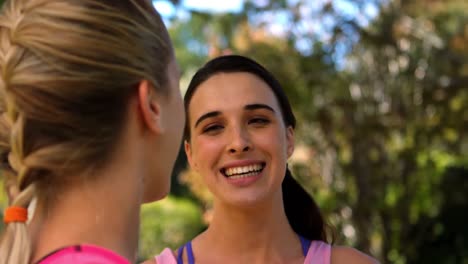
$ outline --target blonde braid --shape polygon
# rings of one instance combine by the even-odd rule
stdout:
[[[31,249],[30,238],[27,230],[26,223],[13,222],[8,224],[1,242],[0,251],[0,263],[5,264],[11,264],[16,263],[21,264],[25,264],[29,263],[31,253]],[[26,208],[29,204],[34,196],[35,192],[35,188],[34,185],[30,185],[19,193],[13,201],[13,205],[14,205]]]
[[[14,124],[10,130],[10,143],[11,149],[8,155],[8,161],[11,169],[5,172],[8,176],[5,186],[10,200],[10,205],[21,207],[27,209],[35,194],[35,187],[33,183],[21,190],[24,180],[29,170],[24,164],[23,140],[24,136],[23,130],[24,126],[24,119],[22,115],[17,113],[11,101],[7,100],[7,111],[8,115],[6,123]],[[28,263],[31,251],[30,239],[25,222],[12,222],[7,225],[5,232],[0,245],[0,263],[16,263],[20,264],[24,263]],[[15,122],[10,120],[16,116]]]
[[[0,111],[2,112],[0,120],[1,133],[0,136],[0,152],[4,159],[2,166],[7,168],[3,173],[6,179],[5,186],[10,202],[10,206],[18,206],[26,209],[36,193],[34,185],[29,185],[21,191],[20,187],[28,172],[28,168],[23,164],[24,156],[23,140],[24,138],[24,126],[25,120],[23,116],[16,106],[15,99],[11,94],[9,90],[9,83],[14,77],[17,65],[23,54],[23,48],[19,47],[13,43],[15,34],[15,29],[23,17],[17,5],[22,1],[13,1],[10,5],[5,7],[9,12],[3,13],[15,18],[9,20],[13,23],[8,25],[0,24],[0,61],[1,69],[0,86],[1,104]],[[29,262],[31,251],[30,239],[25,222],[11,222],[7,226],[0,245],[0,263],[12,263],[25,264]]]
[[[143,80],[148,80],[157,91],[169,96],[167,66],[174,56],[169,36],[161,18],[147,0],[5,0],[0,17],[0,170],[12,205],[27,207],[35,195],[45,208],[63,186],[83,175],[79,172],[103,166],[112,153],[126,118],[125,113],[130,97],[135,91],[134,86]],[[28,263],[30,256],[30,247],[24,223],[9,223],[0,246],[0,263]],[[90,172],[86,177],[98,177]]]

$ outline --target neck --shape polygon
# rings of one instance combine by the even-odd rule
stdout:
[[[154,157],[148,158],[149,147],[148,142],[154,142],[155,138],[154,133],[148,133],[146,126],[142,126],[138,96],[131,97],[124,123],[118,137],[105,163],[96,170],[81,171],[75,175],[61,175],[67,179],[67,184],[61,184],[62,189],[51,184],[55,189],[45,194],[51,199],[38,200],[37,210],[29,226],[32,245],[32,253],[31,260],[35,262],[55,250],[68,246],[79,244],[91,244],[111,250],[133,263],[136,261],[139,230],[140,204],[149,197],[144,197],[148,187],[144,185],[146,180],[150,179],[149,162],[154,162]],[[89,161],[92,168],[94,161]],[[40,199],[42,194],[38,193]]]
[[[287,219],[284,209],[281,190],[280,190],[271,201],[248,209],[232,206],[216,201],[214,207],[213,218],[207,231],[200,236],[200,245],[211,245],[204,249],[211,248],[211,252],[219,252],[220,255],[234,257],[238,260],[240,255],[242,259],[241,263],[271,263],[279,261],[289,260],[298,256],[302,257],[300,242],[297,235],[292,229]],[[194,241],[194,251],[201,252],[201,248],[195,246],[196,241]]]
[[[85,180],[67,185],[71,187],[63,189],[47,202],[39,201],[36,212],[30,226],[30,230],[33,248],[32,260],[36,261],[57,249],[68,246],[80,244],[91,244],[109,249],[133,262],[136,260],[137,247],[138,243],[139,216],[141,200],[142,186],[135,180],[138,172],[130,169],[134,166],[122,166],[117,170],[111,170],[94,175],[85,175]],[[77,175],[73,178],[81,178],[83,175]]]

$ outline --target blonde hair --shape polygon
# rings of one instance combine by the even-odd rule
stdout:
[[[0,16],[0,141],[1,174],[5,177],[6,191],[10,198],[10,205],[26,207],[35,196],[41,198],[49,196],[56,187],[67,182],[66,175],[76,175],[77,171],[98,167],[104,163],[109,156],[118,137],[124,120],[124,113],[130,95],[141,80],[148,80],[156,88],[167,94],[167,67],[173,55],[169,36],[160,17],[148,0],[11,0],[4,3]],[[28,263],[30,256],[30,242],[25,223],[9,223],[6,228],[0,247],[0,263]]]

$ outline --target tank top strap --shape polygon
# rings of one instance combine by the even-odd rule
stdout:
[[[156,263],[161,264],[177,264],[177,260],[174,255],[172,250],[169,248],[165,248],[160,254],[155,256]]]
[[[306,256],[309,250],[311,243],[311,241],[307,239],[300,235],[299,236],[301,244],[304,257]]]
[[[187,255],[189,264],[193,264],[195,263],[192,247],[191,241],[190,240],[187,244]]]
[[[183,254],[184,248],[186,248],[188,261],[188,264],[193,264],[195,263],[194,258],[191,241],[190,241],[185,244],[178,249],[177,258],[177,264],[183,264]]]
[[[317,262],[319,263],[329,264],[330,256],[330,251],[329,253],[331,247],[327,244],[320,241],[311,241],[301,236],[299,236],[303,253],[306,258],[306,263],[311,263],[309,259],[324,259],[322,260],[329,259],[328,262]],[[178,249],[177,264],[183,264],[183,256],[184,248],[186,248],[188,264],[193,264],[195,263],[193,251],[191,241],[189,241]],[[328,258],[327,257],[327,245],[328,247]]]
[[[305,258],[304,264],[320,263],[321,264],[330,264],[331,258],[331,245],[321,241],[314,240],[313,242],[312,240],[309,249]]]
[[[183,245],[178,249],[177,254],[177,264],[183,264],[183,253],[185,245],[185,244]]]

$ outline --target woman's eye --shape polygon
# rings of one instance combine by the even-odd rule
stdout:
[[[270,124],[270,120],[269,120],[265,118],[253,118],[249,120],[249,124],[264,125],[268,124],[269,122]]]
[[[222,129],[223,127],[220,125],[210,125],[208,126],[203,129],[203,133],[213,133]]]

